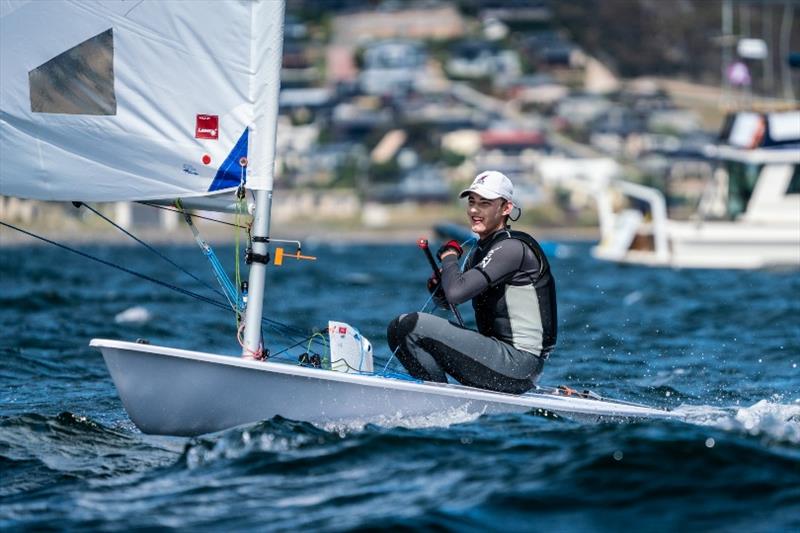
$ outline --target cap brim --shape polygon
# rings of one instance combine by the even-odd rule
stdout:
[[[484,198],[491,200],[503,197],[501,195],[493,191],[487,189],[480,186],[475,187],[471,187],[464,190],[459,194],[459,198],[462,198],[473,192],[479,195]]]

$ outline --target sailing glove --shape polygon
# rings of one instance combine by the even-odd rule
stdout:
[[[441,246],[437,252],[437,257],[441,262],[443,253],[453,250],[452,251],[456,252],[457,258],[461,257],[463,253],[463,250],[460,244],[455,240],[450,240]]]

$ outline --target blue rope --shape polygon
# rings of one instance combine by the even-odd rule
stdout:
[[[225,271],[221,263],[211,247],[207,244],[203,250],[211,265],[214,274],[220,285],[224,291],[227,298],[232,307],[240,311],[244,311],[244,302],[241,296]]]

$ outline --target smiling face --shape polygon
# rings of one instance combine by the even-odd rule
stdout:
[[[513,208],[513,203],[502,198],[491,200],[487,199],[471,191],[468,196],[467,213],[471,229],[474,232],[482,239],[505,227],[506,218],[511,212]]]

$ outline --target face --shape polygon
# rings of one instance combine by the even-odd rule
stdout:
[[[512,202],[499,198],[492,200],[487,199],[473,192],[469,193],[467,208],[467,213],[471,229],[474,232],[482,239],[501,229],[505,226],[505,217],[510,214],[513,208]]]

